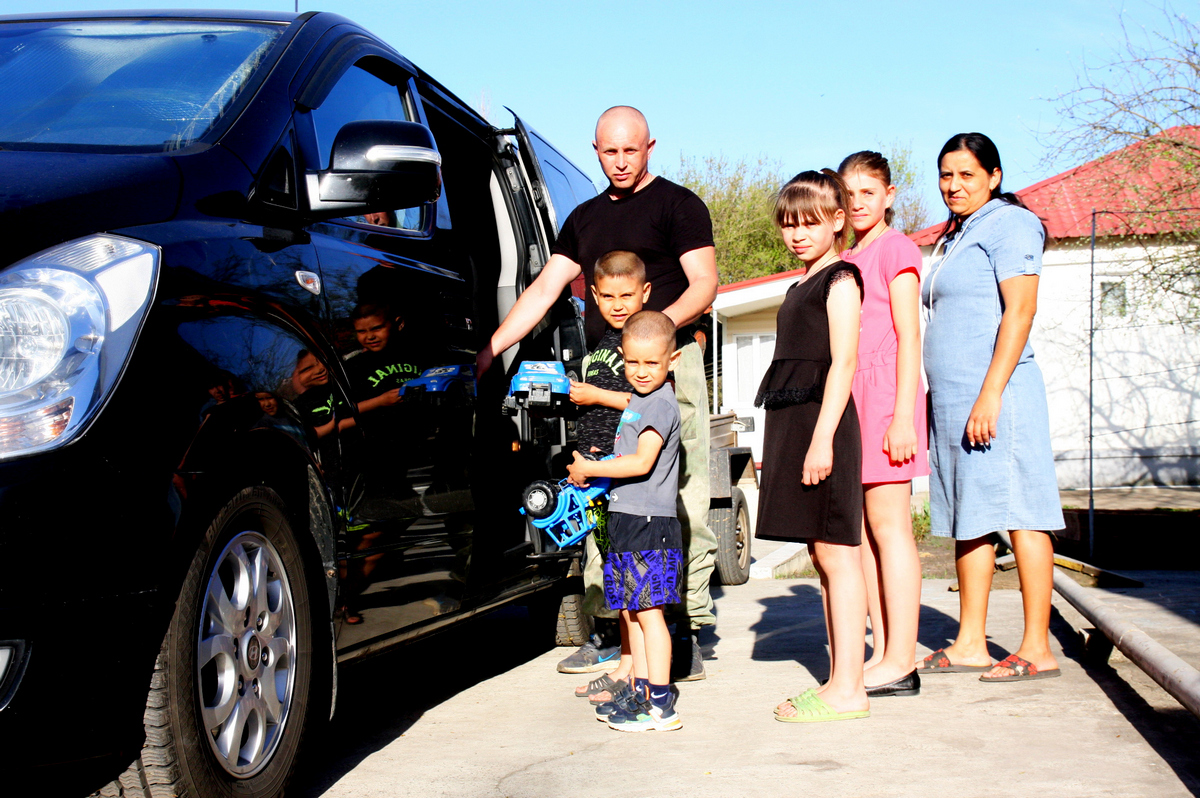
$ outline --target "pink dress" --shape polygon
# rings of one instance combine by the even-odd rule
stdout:
[[[858,412],[863,443],[862,480],[864,484],[906,481],[929,474],[925,391],[923,383],[919,381],[914,412],[917,441],[917,456],[903,464],[893,464],[883,449],[883,441],[894,414],[897,387],[896,366],[898,343],[892,319],[889,286],[899,274],[910,270],[920,278],[921,256],[918,247],[902,233],[890,228],[862,251],[854,254],[843,253],[841,258],[858,266],[862,274],[865,294],[862,307],[862,322],[858,352],[858,364],[852,387],[852,393]]]

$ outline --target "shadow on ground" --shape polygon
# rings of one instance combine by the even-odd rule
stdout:
[[[794,660],[808,670],[813,679],[820,681],[828,676],[829,664],[825,623],[819,587],[814,583],[792,585],[790,595],[762,600],[764,611],[759,621],[750,628],[756,634],[752,659],[769,661]],[[957,619],[923,603],[920,609],[919,643],[934,651],[952,643],[957,630]],[[989,654],[996,660],[1003,659],[1009,652],[988,641]],[[866,651],[867,658],[872,654],[869,644]]]
[[[1065,620],[1056,607],[1052,607],[1050,630],[1062,647],[1064,656],[1077,663],[1108,697],[1116,708],[1161,757],[1194,796],[1200,795],[1200,721],[1180,705],[1173,703],[1165,708],[1158,708],[1149,704],[1129,682],[1106,662],[1095,662],[1085,652],[1081,638],[1069,622]],[[1127,663],[1135,671],[1137,666]]]
[[[289,794],[309,798],[319,796],[369,756],[403,735],[426,711],[474,685],[534,659],[553,647],[553,639],[543,624],[532,621],[526,608],[518,606],[501,610],[362,662],[349,663],[340,667],[337,713],[296,773]]]

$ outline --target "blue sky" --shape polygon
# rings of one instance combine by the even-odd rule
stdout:
[[[587,171],[599,187],[604,181],[589,144],[596,115],[611,104],[634,104],[646,113],[658,142],[653,166],[670,169],[683,156],[776,159],[786,173],[835,165],[849,152],[895,141],[910,143],[924,172],[927,200],[935,220],[942,215],[933,163],[940,146],[953,133],[978,130],[996,140],[1005,165],[1005,188],[1016,190],[1075,164],[1045,164],[1056,116],[1051,98],[1073,86],[1084,59],[1099,61],[1121,42],[1120,15],[1134,32],[1160,24],[1161,10],[1149,2],[1051,0],[813,3],[758,0],[620,3],[333,0],[314,6],[301,0],[300,9],[339,13],[367,27],[475,106],[486,105],[494,122],[508,124],[504,106],[511,107]],[[60,9],[204,7],[197,2],[68,0]],[[0,0],[0,14],[17,14],[49,10],[46,0]],[[266,0],[244,3],[231,0],[210,7],[290,11],[291,0]]]

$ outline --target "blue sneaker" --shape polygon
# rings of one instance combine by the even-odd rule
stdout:
[[[602,722],[606,722],[612,714],[637,707],[640,698],[631,681],[618,681],[617,687],[612,693],[612,700],[596,705],[594,710],[596,719]]]
[[[607,719],[607,723],[610,728],[625,732],[670,731],[682,728],[682,719],[674,707],[678,694],[672,686],[664,703],[660,704],[648,699],[637,697],[637,705],[615,711]]]

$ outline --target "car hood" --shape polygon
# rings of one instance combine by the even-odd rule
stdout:
[[[3,151],[0,155],[0,238],[5,243],[0,267],[56,244],[90,234],[167,220],[175,215],[179,202],[181,177],[173,159],[165,155],[130,155]]]

